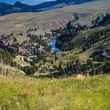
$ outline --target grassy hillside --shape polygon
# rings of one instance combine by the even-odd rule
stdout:
[[[108,75],[99,75],[101,76],[96,76],[82,80],[78,80],[74,78],[54,79],[47,79],[49,78],[41,79],[35,79],[24,77],[25,78],[14,77],[16,78],[8,77],[4,77],[0,76],[0,109],[3,110],[110,110],[110,76]]]
[[[35,27],[39,27],[42,30],[47,32],[48,30],[49,29],[56,28],[60,27],[65,24],[70,20],[71,20],[74,12],[81,13],[91,14],[92,12],[92,14],[97,11],[105,10],[109,11],[110,9],[110,4],[109,0],[98,0],[93,2],[92,2],[79,5],[77,5],[65,6],[65,7],[52,10],[38,13],[26,13],[12,14],[4,16],[0,16],[0,26],[3,26],[1,27],[0,28],[0,34],[3,33],[10,32],[8,33],[13,32],[22,32],[26,31],[27,28],[37,26]]]

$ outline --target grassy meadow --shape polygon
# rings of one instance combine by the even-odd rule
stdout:
[[[0,110],[110,110],[110,75],[98,75],[100,76],[96,76],[85,78],[81,79],[83,80],[76,79],[78,78],[71,77],[59,79],[43,78],[44,79],[39,78],[19,77],[8,77],[0,76]]]

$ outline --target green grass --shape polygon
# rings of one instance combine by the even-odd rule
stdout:
[[[101,76],[96,76],[89,78],[88,78],[85,80],[77,80],[74,78],[73,77],[60,79],[50,79],[46,78],[42,79],[38,78],[39,79],[33,79],[26,77],[14,77],[16,78],[8,77],[4,77],[0,76],[0,110],[110,110],[110,76],[108,75],[99,75]]]

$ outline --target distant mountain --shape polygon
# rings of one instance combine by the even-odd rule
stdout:
[[[91,1],[94,1],[92,0],[55,0],[57,1],[52,1],[46,2],[36,5],[33,6],[29,5],[23,3],[18,1],[16,2],[14,3],[16,4],[1,3],[0,4],[0,15],[10,14],[11,13],[26,12],[35,12],[47,10],[55,8],[62,7],[66,5],[80,4],[83,3]]]
[[[32,6],[25,4],[24,4],[20,2],[16,2],[16,3],[12,5],[13,4],[4,3],[0,3],[0,15],[8,14],[18,12],[25,12],[32,11]]]

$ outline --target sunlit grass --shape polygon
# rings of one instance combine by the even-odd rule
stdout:
[[[78,80],[73,77],[60,79],[50,79],[46,78],[42,79],[36,79],[25,77],[14,77],[16,78],[8,77],[0,77],[0,109],[7,110],[110,110],[110,76],[108,75],[103,75],[99,76],[96,76],[88,78],[87,78],[84,80]]]

